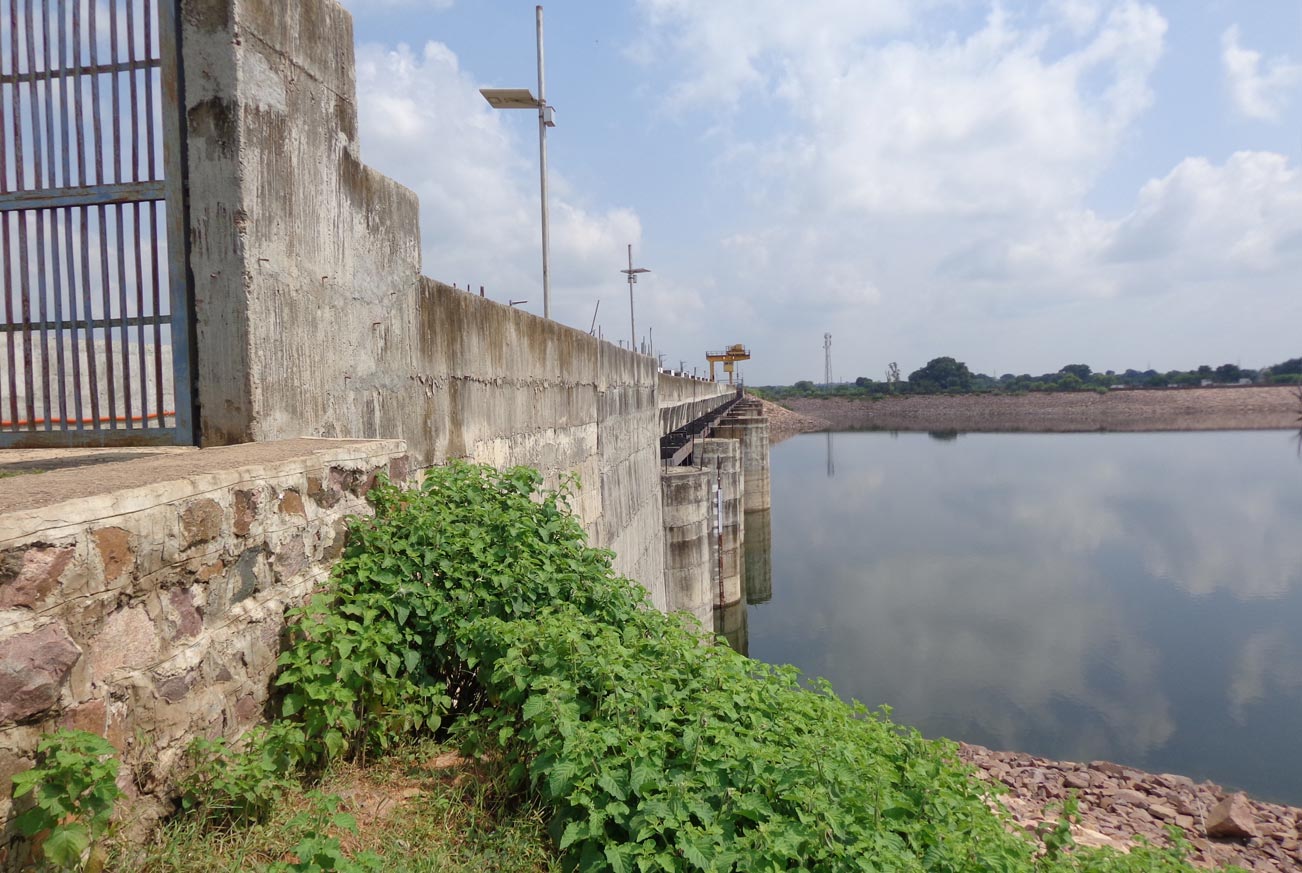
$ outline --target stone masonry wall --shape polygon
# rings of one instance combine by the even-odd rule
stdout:
[[[40,734],[62,725],[105,735],[122,754],[121,788],[134,799],[163,790],[187,743],[196,735],[234,735],[262,720],[287,609],[323,581],[342,548],[346,516],[370,512],[364,496],[381,470],[400,481],[406,477],[405,447],[397,441],[316,445],[290,460],[250,464],[0,515],[0,781],[29,766]],[[8,817],[9,794],[0,795],[0,818]]]

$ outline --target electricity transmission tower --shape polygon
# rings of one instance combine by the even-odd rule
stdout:
[[[825,362],[825,386],[830,388],[832,383],[832,370],[831,355],[832,337],[831,333],[824,333],[824,340]]]

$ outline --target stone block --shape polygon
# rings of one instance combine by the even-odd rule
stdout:
[[[331,564],[341,556],[346,542],[348,522],[346,518],[338,518],[329,529],[329,538],[322,550],[322,560]]]
[[[184,699],[194,687],[201,677],[200,669],[193,669],[181,674],[168,677],[155,678],[155,687],[159,697],[171,703],[176,703]]]
[[[14,635],[0,642],[0,724],[21,722],[45,713],[57,703],[65,680],[82,653],[62,624],[52,623],[30,633]]]
[[[254,490],[237,490],[234,495],[233,502],[233,512],[232,531],[236,536],[241,537],[248,535],[257,520],[262,500],[261,492]]]
[[[306,519],[307,513],[302,496],[299,491],[292,489],[288,489],[282,494],[278,503],[278,511],[287,515],[294,515]]]
[[[107,727],[107,708],[104,698],[91,700],[72,707],[65,711],[61,717],[59,723],[61,727],[93,733],[102,736],[106,735]]]
[[[75,549],[71,546],[53,546],[39,543],[24,547],[6,550],[0,557],[0,609],[19,608],[32,608],[47,595],[58,587],[60,578],[72,562],[75,555]]]
[[[117,583],[135,567],[135,556],[130,532],[120,527],[106,527],[94,530],[92,537],[103,571],[105,583]]]
[[[245,550],[236,561],[229,575],[230,587],[229,605],[233,605],[250,597],[264,586],[264,579],[268,576],[265,553],[262,546]]]
[[[141,669],[151,665],[159,652],[160,635],[143,606],[121,608],[110,614],[104,623],[103,629],[91,646],[90,656],[93,680],[102,683],[112,674],[123,668]]]
[[[318,473],[308,474],[307,481],[307,493],[309,498],[325,509],[332,509],[342,497],[343,489],[334,475],[322,475]]]
[[[216,539],[222,530],[223,516],[222,506],[210,498],[198,498],[188,502],[181,514],[181,541],[180,548],[184,550]]]
[[[174,615],[175,629],[174,640],[178,638],[194,638],[202,631],[202,618],[194,603],[193,591],[189,588],[172,588],[168,594],[168,601]]]
[[[300,532],[286,537],[275,546],[274,559],[274,568],[278,581],[285,581],[293,578],[306,567],[308,560],[305,536]]]
[[[1242,793],[1234,793],[1222,799],[1209,813],[1206,820],[1206,832],[1209,837],[1218,838],[1245,839],[1257,836],[1256,823],[1252,808],[1246,796]]]

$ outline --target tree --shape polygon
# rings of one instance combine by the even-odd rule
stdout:
[[[1092,374],[1092,370],[1087,364],[1068,364],[1061,368],[1059,373],[1072,375],[1081,381],[1088,380]]]
[[[1302,357],[1290,359],[1281,363],[1273,365],[1270,369],[1273,375],[1302,375]]]
[[[896,362],[889,362],[886,372],[886,380],[888,389],[891,393],[895,393],[897,384],[900,382],[900,368]]]
[[[871,380],[864,376],[856,377],[855,383],[856,387],[867,388],[871,386]]]
[[[810,392],[814,390],[814,382],[807,380],[801,380],[796,382],[792,387],[798,391],[805,392]]]
[[[972,381],[972,374],[965,363],[960,362],[951,357],[941,357],[932,360],[924,367],[911,373],[908,380],[910,384],[924,391],[967,391],[971,389]]]
[[[1216,381],[1224,383],[1237,382],[1242,376],[1242,372],[1239,366],[1227,363],[1220,366],[1215,369],[1215,375]]]

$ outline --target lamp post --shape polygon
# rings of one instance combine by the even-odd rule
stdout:
[[[626,275],[629,287],[631,344],[630,348],[636,350],[636,334],[634,312],[633,286],[637,281],[637,274],[650,272],[649,268],[633,268],[632,247],[631,242],[628,246],[628,268],[620,271]]]
[[[545,89],[543,37],[543,8],[540,4],[536,9],[538,96],[534,96],[528,89],[480,89],[480,93],[494,109],[538,109],[542,255],[543,317],[550,319],[549,225],[546,144],[546,128],[555,126],[554,108],[546,103]]]

